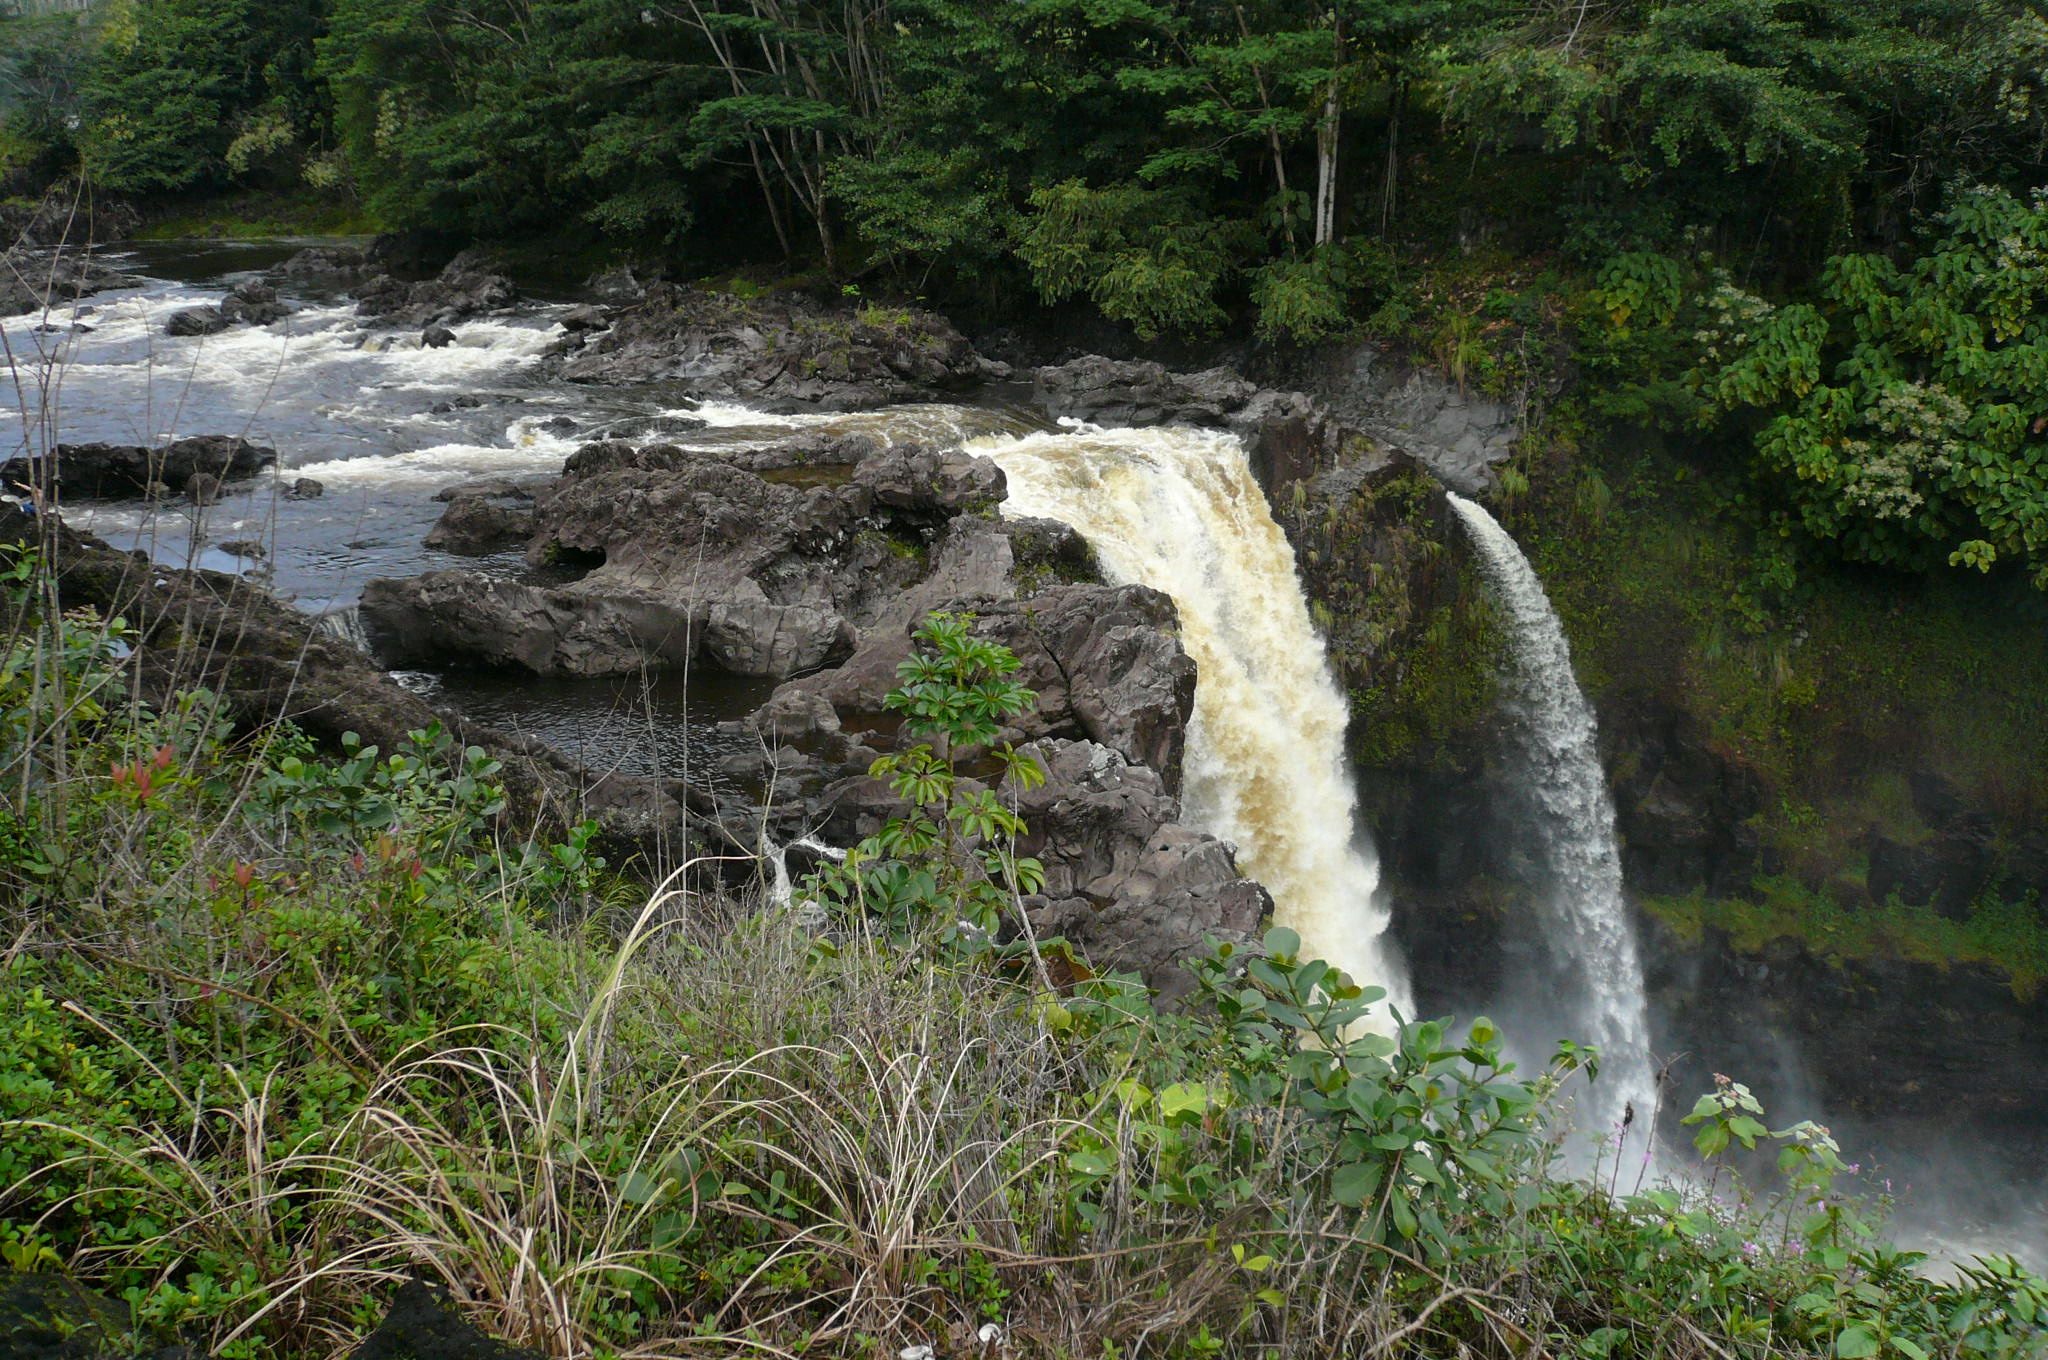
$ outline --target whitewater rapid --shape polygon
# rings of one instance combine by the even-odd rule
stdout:
[[[1523,720],[1517,727],[1526,779],[1549,880],[1533,899],[1542,919],[1542,938],[1559,976],[1544,980],[1583,1028],[1574,1038],[1598,1044],[1603,1069],[1590,1097],[1595,1132],[1615,1130],[1631,1105],[1646,1128],[1655,1104],[1644,974],[1626,903],[1613,806],[1598,756],[1596,719],[1575,678],[1567,638],[1539,578],[1514,540],[1483,507],[1454,493],[1446,493],[1478,551],[1484,576],[1509,618],[1512,690]]]
[[[1386,987],[1390,1003],[1410,1015],[1405,977],[1386,934],[1389,914],[1380,899],[1378,858],[1360,825],[1345,752],[1348,705],[1332,679],[1296,575],[1293,550],[1273,516],[1236,435],[1183,428],[1110,430],[1083,427],[969,441],[967,449],[997,461],[1009,481],[1005,513],[1062,520],[1086,537],[1111,581],[1149,585],[1173,597],[1179,609],[1183,645],[1197,663],[1198,678],[1185,767],[1185,820],[1236,845],[1241,868],[1271,891],[1277,921],[1299,932],[1307,951],[1341,967],[1360,983]]]

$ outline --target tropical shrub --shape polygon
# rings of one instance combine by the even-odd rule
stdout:
[[[1825,269],[1815,302],[1774,305],[1725,283],[1709,298],[1709,322],[1699,334],[1703,355],[1691,379],[1711,415],[1737,413],[1754,420],[1757,459],[1781,500],[1773,520],[1823,543],[1846,559],[1920,570],[1947,564],[1989,570],[1999,562],[2021,567],[2048,590],[2048,459],[2039,412],[2048,374],[2048,200],[1981,188],[1959,192],[1924,251],[1904,266],[1870,253],[1836,256]]]

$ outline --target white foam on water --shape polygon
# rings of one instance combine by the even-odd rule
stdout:
[[[448,443],[379,455],[364,455],[303,464],[289,470],[292,477],[309,477],[333,488],[403,487],[436,488],[473,476],[559,473],[566,459],[581,445],[580,439],[555,435],[540,428],[538,418],[524,417],[508,426],[505,444]]]

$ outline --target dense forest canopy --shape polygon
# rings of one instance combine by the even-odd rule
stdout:
[[[1753,446],[1766,520],[1849,559],[1910,567],[2022,564],[2048,582],[2043,486],[2040,171],[2048,134],[2048,18],[2023,0],[1016,0],[104,0],[84,14],[5,22],[3,154],[18,189],[75,168],[100,191],[153,196],[306,185],[355,200],[376,222],[467,240],[541,238],[661,256],[694,273],[744,264],[910,294],[991,316],[1038,304],[1084,305],[1142,339],[1213,336],[1236,324],[1266,342],[1312,342],[1363,330],[1435,350],[1459,379],[1501,320],[1414,287],[1415,262],[1488,246],[1582,282],[1585,364],[1603,376],[1605,413],[1736,433]]]

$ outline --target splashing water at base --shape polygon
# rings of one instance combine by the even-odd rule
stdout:
[[[1567,638],[1537,576],[1513,539],[1484,508],[1451,492],[1447,500],[1464,523],[1480,555],[1483,574],[1510,618],[1515,690],[1525,715],[1525,759],[1551,884],[1538,898],[1548,947],[1565,975],[1542,980],[1560,997],[1578,997],[1577,1020],[1602,1051],[1602,1076],[1593,1089],[1593,1107],[1601,1129],[1613,1129],[1630,1103],[1647,1119],[1655,1098],[1643,972],[1627,912],[1612,804],[1598,757],[1595,716],[1576,683]]]
[[[1238,845],[1242,869],[1273,893],[1277,921],[1298,931],[1309,951],[1341,967],[1361,983],[1387,987],[1391,1003],[1408,1013],[1405,982],[1384,936],[1388,914],[1376,900],[1379,872],[1370,844],[1355,828],[1356,799],[1343,754],[1348,705],[1331,679],[1296,576],[1294,555],[1254,477],[1239,439],[1227,433],[1185,429],[1103,430],[1083,429],[971,441],[967,448],[997,461],[1009,480],[1008,514],[1063,520],[1087,538],[1112,581],[1149,585],[1170,595],[1179,607],[1183,643],[1199,667],[1196,700],[1189,732],[1184,801],[1189,822]],[[1371,1018],[1385,1024],[1384,1006]]]

